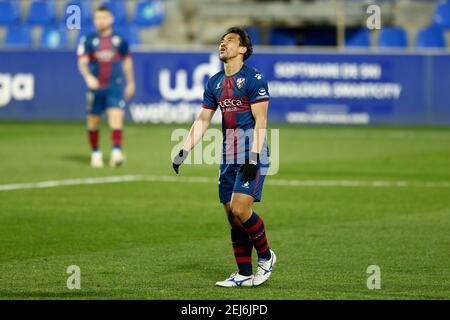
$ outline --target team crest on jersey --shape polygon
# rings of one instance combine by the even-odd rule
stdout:
[[[114,46],[118,47],[120,44],[121,40],[119,36],[113,36],[112,38],[112,42]]]
[[[236,82],[238,89],[240,89],[244,86],[245,82],[245,78],[238,78]]]

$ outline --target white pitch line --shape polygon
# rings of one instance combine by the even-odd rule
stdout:
[[[57,187],[101,184],[131,182],[164,182],[187,183],[217,183],[217,179],[205,177],[162,176],[150,175],[126,175],[120,176],[97,177],[74,179],[47,181],[0,185],[0,191],[5,191],[31,189],[39,189]],[[441,182],[411,181],[371,181],[349,180],[307,180],[285,179],[273,179],[268,177],[266,184],[270,185],[288,187],[354,187],[399,188],[411,187],[426,188],[450,188],[450,182],[445,181]]]
[[[67,186],[87,185],[98,184],[116,183],[121,182],[139,181],[143,181],[143,176],[133,175],[128,175],[124,176],[97,177],[88,178],[72,179],[62,180],[48,181],[36,182],[24,183],[12,184],[0,185],[0,191],[20,190],[25,189],[36,189],[56,187]]]

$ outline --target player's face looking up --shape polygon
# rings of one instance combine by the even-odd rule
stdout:
[[[109,11],[105,10],[97,10],[94,15],[94,23],[96,28],[99,33],[102,33],[110,30],[113,24],[114,20],[113,16]]]
[[[219,56],[221,61],[226,62],[230,60],[240,56],[243,61],[243,56],[247,50],[247,48],[241,44],[241,40],[239,35],[235,33],[229,33],[223,37],[220,43],[219,48]]]

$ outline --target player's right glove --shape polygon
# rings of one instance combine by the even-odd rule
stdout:
[[[181,149],[178,154],[178,155],[175,156],[172,162],[172,164],[173,168],[177,175],[178,173],[179,175],[179,168],[180,166],[184,161],[186,159],[189,152],[187,150]]]
[[[251,183],[256,178],[258,171],[258,164],[259,154],[252,152],[251,153],[249,159],[247,159],[245,163],[242,165],[240,169],[241,173],[241,181],[244,183]]]

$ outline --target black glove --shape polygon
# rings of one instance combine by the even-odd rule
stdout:
[[[189,152],[183,149],[181,149],[178,154],[179,155],[176,155],[172,162],[173,168],[177,175],[179,172],[179,167],[184,161],[186,159]]]
[[[241,173],[241,181],[244,183],[251,183],[256,178],[258,171],[258,164],[259,154],[252,152],[251,153],[249,159],[242,165],[240,169]]]

